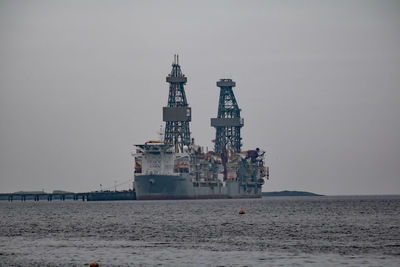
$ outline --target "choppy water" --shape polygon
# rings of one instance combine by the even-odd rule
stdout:
[[[334,266],[338,265],[357,266],[400,266],[400,196],[376,196],[372,197],[309,197],[271,198],[240,200],[197,200],[163,201],[96,202],[68,201],[12,202],[0,201],[0,266],[84,266],[93,261],[99,262],[101,266],[128,266],[145,265],[188,266],[210,265],[215,266]],[[238,215],[240,207],[246,211],[245,215]]]

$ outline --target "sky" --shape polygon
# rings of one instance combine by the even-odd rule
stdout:
[[[212,150],[215,131],[210,125],[210,118],[217,116],[219,89],[215,82],[222,78],[232,78],[236,83],[234,90],[245,124],[242,129],[243,149],[261,148],[266,151],[271,176],[262,191],[301,190],[330,195],[400,194],[400,1],[341,0],[329,1],[57,1],[0,1],[0,192],[39,190],[63,190],[79,192],[110,188],[129,189],[133,176],[133,145],[157,138],[162,120],[162,107],[167,105],[168,87],[165,78],[170,71],[174,54],[179,54],[181,67],[188,80],[185,88],[188,102],[192,109],[191,133],[197,143]]]

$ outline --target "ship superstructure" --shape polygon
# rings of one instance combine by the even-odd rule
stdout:
[[[241,138],[240,131],[244,124],[244,120],[240,116],[240,110],[234,94],[232,88],[236,86],[236,84],[233,80],[229,79],[222,79],[216,83],[219,88],[220,86],[220,95],[219,100],[218,113],[217,118],[211,118],[211,126],[216,127],[216,137],[214,141],[215,145],[214,151],[218,154],[223,154],[229,151],[240,152],[241,148]]]
[[[260,198],[265,176],[268,180],[269,172],[265,165],[265,153],[259,149],[245,151],[241,151],[241,141],[240,130],[243,125],[243,120],[240,116],[240,111],[232,90],[236,83],[229,79],[221,79],[216,85],[221,88],[218,112],[218,117],[211,119],[211,125],[216,128],[215,151],[205,151],[201,146],[194,144],[194,139],[190,139],[189,123],[191,119],[191,110],[187,103],[184,87],[187,78],[182,74],[177,56],[175,56],[172,70],[166,80],[170,84],[168,106],[163,108],[163,119],[166,123],[164,140],[147,142],[143,144],[136,145],[135,162],[135,180],[134,184],[137,200],[154,199],[189,199],[212,198]]]
[[[189,123],[191,120],[191,109],[188,105],[184,86],[187,81],[187,79],[181,70],[179,63],[179,56],[175,54],[171,72],[166,78],[166,80],[169,84],[168,106],[163,108],[163,121],[166,122],[164,138],[165,143],[171,144],[175,146],[175,150],[182,152],[183,150],[183,146],[190,144],[190,132]]]

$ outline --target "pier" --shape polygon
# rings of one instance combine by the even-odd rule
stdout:
[[[77,200],[86,201],[102,201],[125,200],[136,200],[136,196],[135,191],[131,190],[115,191],[111,191],[107,190],[105,191],[83,192],[82,193],[64,192],[57,192],[49,193],[37,191],[38,192],[26,192],[4,193],[0,193],[0,200],[12,202],[15,201],[23,201],[32,200],[36,202],[40,201],[51,201],[56,200],[61,201],[70,200],[79,201]]]
[[[16,201],[25,201],[30,200],[37,201],[44,200],[49,201],[58,200],[65,201],[66,199],[87,201],[88,199],[88,194],[90,193],[52,193],[40,192],[42,193],[36,192],[20,192],[22,193],[16,192],[18,193],[1,193],[0,196],[0,200],[8,200],[9,202]]]

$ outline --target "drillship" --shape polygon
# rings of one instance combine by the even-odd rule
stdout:
[[[171,73],[165,78],[169,85],[168,105],[163,108],[163,120],[165,124],[164,139],[159,141],[149,141],[143,144],[136,145],[136,152],[132,154],[135,158],[135,172],[134,185],[137,200],[176,199],[248,198],[261,198],[264,178],[269,179],[269,168],[265,166],[265,152],[258,149],[245,151],[241,151],[241,142],[240,131],[244,124],[244,120],[240,116],[240,111],[232,89],[236,84],[230,79],[222,79],[216,83],[220,90],[218,117],[211,119],[211,126],[216,128],[215,146],[214,151],[206,151],[200,146],[196,145],[190,135],[189,123],[191,119],[191,109],[188,105],[184,88],[188,78],[182,73],[179,63],[179,57],[175,54]]]

